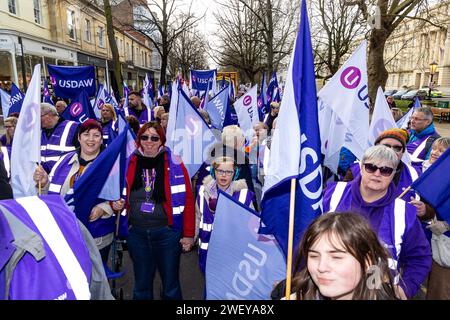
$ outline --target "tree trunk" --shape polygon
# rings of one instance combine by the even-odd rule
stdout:
[[[274,62],[273,41],[274,35],[273,26],[272,5],[271,1],[267,0],[267,6],[266,10],[267,14],[267,68],[269,72],[269,76],[271,75],[274,70]]]
[[[163,55],[161,57],[161,68],[160,81],[161,85],[166,85],[166,71],[168,63],[168,54],[165,53],[165,51],[163,51]]]
[[[123,83],[122,70],[120,62],[120,58],[117,46],[115,39],[114,32],[112,17],[111,5],[109,0],[104,0],[104,8],[107,25],[107,30],[108,40],[110,45],[114,67],[114,76],[116,80],[119,92],[121,95],[123,91]]]
[[[385,44],[388,36],[385,30],[380,30],[376,29],[371,32],[369,43],[369,53],[367,62],[368,74],[368,88],[371,107],[372,112],[376,96],[378,87],[382,87],[384,90],[386,82],[388,78],[388,73],[385,66],[384,61],[384,54]]]

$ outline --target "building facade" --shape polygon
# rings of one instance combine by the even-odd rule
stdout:
[[[446,94],[450,94],[450,33],[448,29],[450,26],[450,1],[441,1],[429,10],[418,15],[419,19],[407,19],[401,24],[397,28],[387,41],[385,49],[385,57],[386,65],[389,75],[386,85],[386,89],[398,89],[402,88],[417,89],[429,86],[431,78],[430,73],[430,64],[436,62],[438,66],[436,73],[433,76],[433,82],[432,86],[440,90]],[[425,20],[431,21],[433,23],[426,22]]]
[[[20,88],[25,89],[31,77],[31,73],[35,65],[39,63],[43,64],[42,77],[48,77],[46,64],[67,65],[94,65],[98,83],[111,83],[113,66],[112,55],[107,35],[106,20],[100,1],[86,0],[0,0],[0,82],[6,89],[11,82],[15,82]],[[149,45],[149,40],[115,27],[114,33],[122,66],[122,73],[125,81],[134,90],[140,89],[146,73],[154,74],[151,64],[152,51]]]

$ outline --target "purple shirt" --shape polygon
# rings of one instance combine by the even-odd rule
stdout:
[[[361,175],[347,184],[335,211],[337,212],[350,211],[360,214],[366,218],[380,239],[390,251],[393,258],[398,261],[398,270],[402,269],[401,276],[400,285],[404,290],[407,297],[412,298],[417,292],[421,284],[428,275],[431,268],[431,249],[423,231],[419,221],[416,216],[416,208],[405,202],[405,227],[402,237],[401,250],[398,258],[395,243],[395,218],[394,214],[395,198],[395,185],[391,183],[385,196],[378,200],[371,203],[366,203],[362,198],[359,189],[361,181]],[[331,198],[335,190],[337,184],[333,183],[328,185],[324,193],[323,207],[325,212],[329,211]]]

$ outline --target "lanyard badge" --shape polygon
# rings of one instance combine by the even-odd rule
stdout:
[[[154,188],[155,176],[156,174],[154,169],[152,169],[152,171],[151,176],[148,169],[145,169],[143,173],[144,182],[145,202],[142,203],[140,208],[141,212],[146,213],[153,213],[155,205],[151,198]]]

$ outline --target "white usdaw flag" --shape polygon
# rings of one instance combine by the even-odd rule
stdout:
[[[251,141],[253,136],[253,127],[259,122],[259,118],[257,104],[257,85],[255,85],[233,104],[238,118],[239,125],[243,132],[247,141]]]
[[[366,41],[363,41],[353,54],[323,88],[318,94],[319,100],[319,105],[322,109],[319,113],[319,122],[321,123],[322,149],[325,149],[325,157],[324,164],[336,173],[339,159],[339,152],[342,146],[344,146],[353,152],[356,157],[360,159],[368,146],[369,118],[369,103],[367,77],[366,48]],[[324,113],[328,115],[328,121],[323,121]],[[331,114],[324,108],[330,108]],[[322,131],[328,132],[325,135]]]
[[[12,146],[11,161],[11,182],[14,198],[24,197],[37,195],[35,184],[33,177],[34,172],[40,162],[41,152],[41,111],[40,107],[41,95],[41,67],[38,63],[34,68],[33,74],[24,99],[15,132]]]
[[[370,146],[374,145],[375,140],[380,134],[382,132],[389,129],[398,128],[386,100],[384,93],[381,87],[378,87],[377,95],[374,110],[369,128],[369,144]]]

